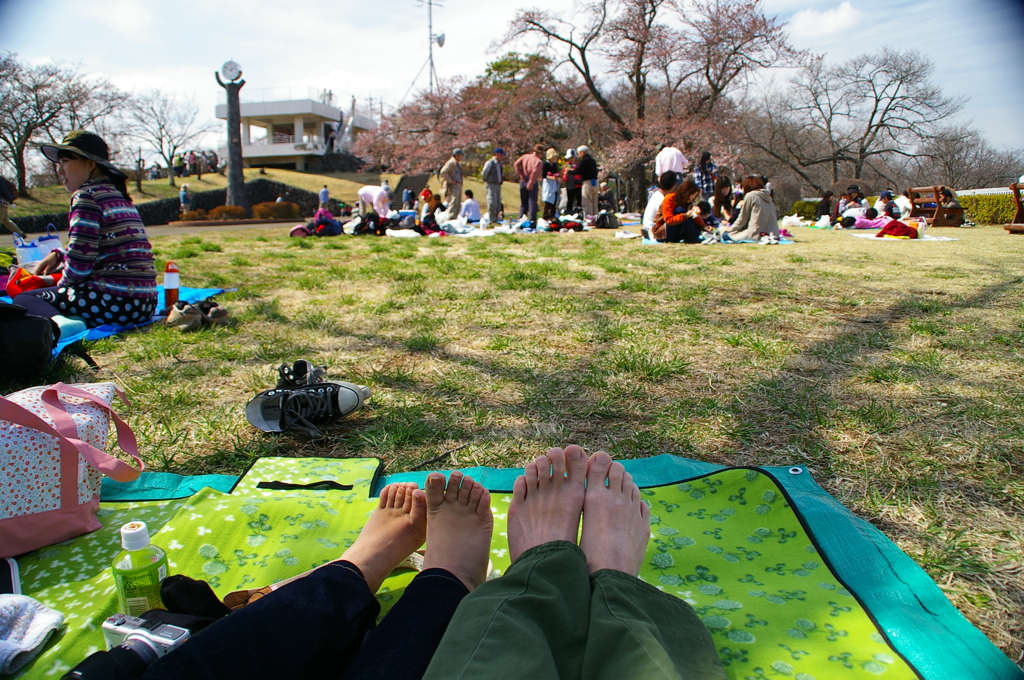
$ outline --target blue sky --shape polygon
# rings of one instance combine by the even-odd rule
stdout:
[[[363,104],[369,96],[396,105],[427,56],[426,8],[414,0],[387,0],[373,4],[358,0],[297,0],[287,3],[253,0],[231,3],[214,0],[155,3],[142,0],[105,0],[101,4],[56,0],[0,0],[0,50],[11,50],[28,61],[57,60],[80,63],[84,71],[105,75],[125,89],[167,88],[195,101],[210,117],[219,92],[212,73],[230,57],[242,64],[249,89],[301,84],[332,89],[346,103],[353,94]],[[764,0],[768,10],[788,20],[791,39],[797,47],[827,54],[830,59],[840,60],[884,46],[919,49],[936,64],[936,79],[949,95],[971,97],[960,119],[973,122],[997,146],[1024,147],[1024,74],[1024,0]],[[434,13],[435,32],[448,35],[444,49],[434,49],[440,76],[478,75],[495,55],[488,49],[504,32],[517,7],[535,4],[473,0],[447,0]],[[545,0],[542,6],[570,15],[574,0]]]

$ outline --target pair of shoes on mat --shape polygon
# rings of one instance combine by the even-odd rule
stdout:
[[[206,300],[194,305],[180,300],[172,306],[169,312],[165,324],[184,332],[195,330],[205,325],[212,326],[224,326],[228,324],[228,311],[213,300]]]
[[[299,360],[289,367],[286,363],[279,368],[279,381],[275,388],[258,394],[246,405],[246,417],[253,426],[265,432],[298,431],[315,438],[321,437],[322,433],[318,426],[346,416],[358,410],[371,395],[369,387],[347,382],[325,381],[326,369],[322,366],[315,366],[307,360]]]

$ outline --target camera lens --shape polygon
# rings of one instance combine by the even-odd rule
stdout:
[[[149,641],[140,636],[130,636],[119,647],[131,650],[136,653],[147,667],[160,657]]]

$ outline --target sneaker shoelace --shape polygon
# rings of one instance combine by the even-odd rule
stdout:
[[[329,386],[315,390],[293,392],[285,397],[282,407],[282,426],[286,429],[298,429],[315,438],[323,435],[311,421],[313,419],[329,419],[335,414],[334,393],[334,387]]]

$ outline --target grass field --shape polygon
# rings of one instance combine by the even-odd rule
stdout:
[[[160,266],[169,258],[179,263],[184,285],[238,287],[221,298],[234,316],[231,327],[183,335],[163,328],[97,342],[89,350],[104,369],[93,377],[74,362],[50,377],[71,380],[113,379],[123,386],[134,404],[129,417],[151,469],[188,473],[239,473],[258,455],[380,456],[393,473],[440,455],[433,468],[480,465],[521,466],[548,446],[574,442],[624,458],[670,453],[731,465],[806,465],[832,494],[887,534],[929,572],[959,609],[1013,659],[1020,659],[1024,634],[1024,385],[1024,240],[993,226],[967,230],[936,230],[958,242],[881,242],[852,238],[848,233],[799,229],[795,246],[647,246],[601,233],[402,240],[371,237],[289,240],[281,229],[154,238]],[[327,365],[333,377],[369,384],[375,394],[364,410],[330,427],[322,440],[263,434],[246,423],[242,407],[253,394],[274,384],[277,364],[303,357]]]

